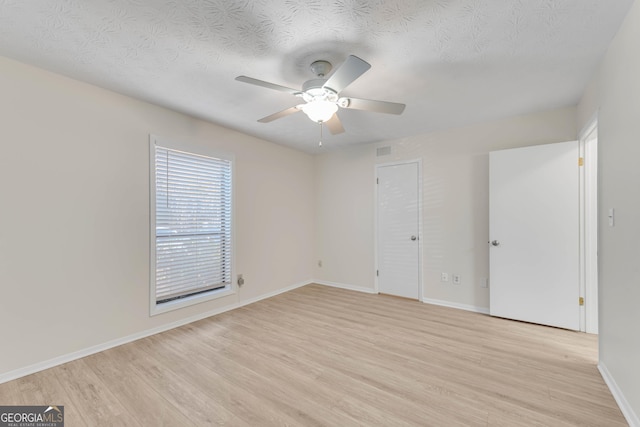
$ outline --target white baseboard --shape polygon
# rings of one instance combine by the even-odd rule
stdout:
[[[640,427],[640,419],[628,402],[604,363],[600,361],[597,366],[601,374],[601,375],[613,396],[630,427]]]
[[[308,280],[283,288],[259,296],[205,312],[173,322],[126,336],[60,356],[24,367],[0,374],[0,384],[32,374],[47,369],[75,360],[112,348],[178,327],[209,317],[254,303],[315,282]]]
[[[429,299],[424,298],[421,302],[425,303],[459,309],[485,314],[489,314],[489,310],[488,308],[456,303],[441,300]],[[319,281],[317,279],[314,283],[327,286],[367,293],[372,294],[376,294],[378,293],[375,289],[359,286],[327,281]]]
[[[270,298],[289,291],[311,284],[317,283],[310,279],[309,279],[308,280],[300,282],[265,294],[260,295],[260,296],[242,301],[237,304],[232,309],[242,307],[265,299]],[[228,309],[224,311],[229,311]]]
[[[423,297],[422,302],[424,303],[441,306],[458,309],[485,314],[489,314],[489,309],[482,307],[470,305],[451,302],[447,301],[424,298]]]
[[[371,288],[364,287],[360,286],[327,281],[319,281],[317,280],[312,283],[343,289],[356,291],[365,293],[374,294],[379,293]]]

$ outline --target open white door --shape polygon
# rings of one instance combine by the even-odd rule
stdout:
[[[490,311],[491,315],[575,330],[579,329],[580,314],[579,306],[579,145],[577,141],[490,152],[490,273],[491,277],[490,300]]]
[[[419,162],[414,162],[388,165],[380,165],[376,167],[377,183],[377,249],[378,289],[380,293],[394,295],[414,299],[420,299],[419,200]]]

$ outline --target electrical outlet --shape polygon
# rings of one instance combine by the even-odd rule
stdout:
[[[461,276],[457,274],[453,274],[452,277],[452,282],[457,285],[461,284]]]
[[[480,287],[483,288],[488,288],[488,278],[481,278],[480,281]]]
[[[441,282],[448,282],[449,280],[449,274],[445,272],[444,272],[442,273],[441,274]]]

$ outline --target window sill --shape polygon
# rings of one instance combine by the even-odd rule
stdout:
[[[159,304],[152,303],[150,309],[150,316],[156,315],[183,308],[205,302],[228,296],[237,293],[232,285],[229,285],[224,288],[214,290],[205,293],[183,298],[178,300],[171,301]]]

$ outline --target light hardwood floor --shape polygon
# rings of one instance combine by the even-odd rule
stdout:
[[[228,425],[233,426],[555,426],[623,426],[627,425],[595,366],[597,361],[596,336],[518,322],[386,296],[364,294],[311,284],[282,295],[0,385],[0,404],[64,404],[67,427],[99,425],[148,426]]]

